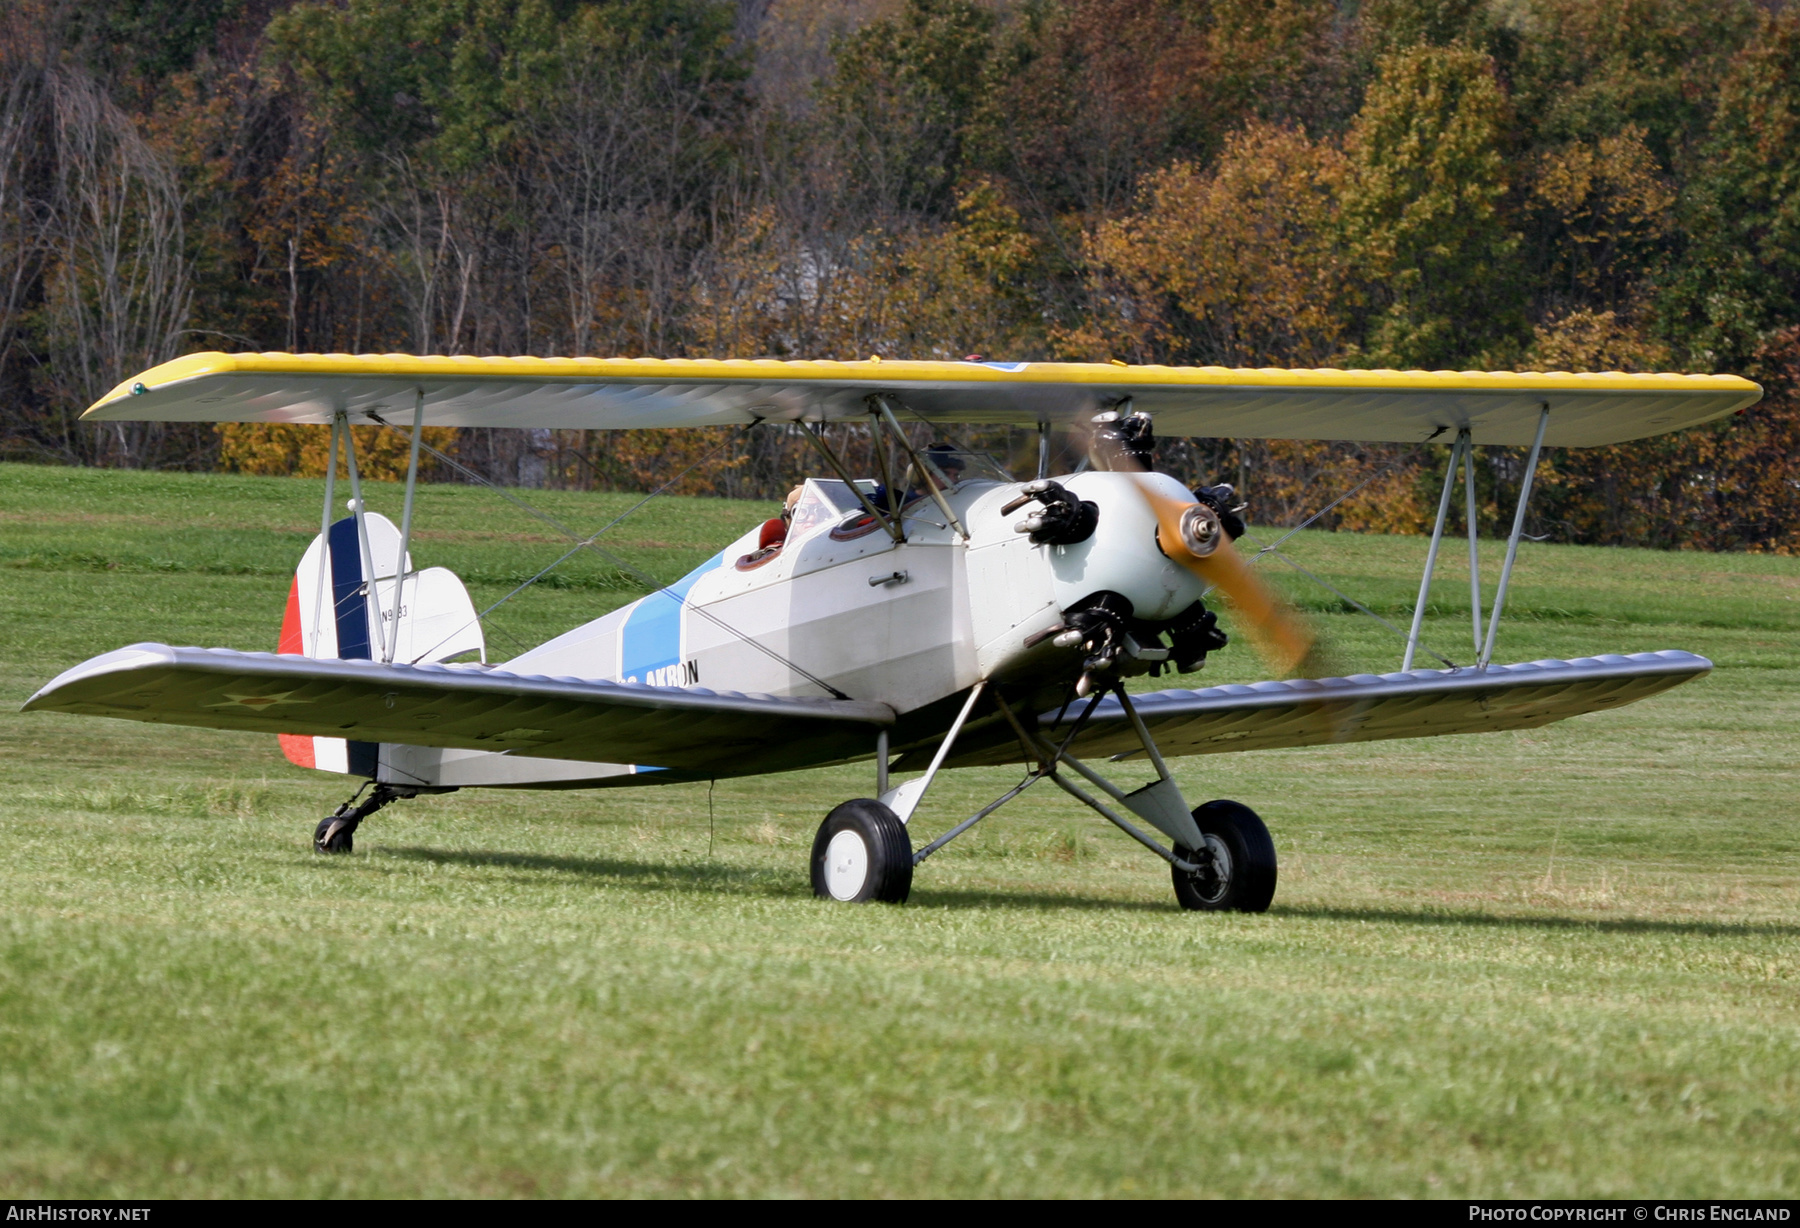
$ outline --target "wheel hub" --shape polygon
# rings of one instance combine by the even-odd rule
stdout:
[[[1196,859],[1201,868],[1193,877],[1202,898],[1213,904],[1223,898],[1230,886],[1232,871],[1232,860],[1229,850],[1223,841],[1209,833],[1204,836],[1205,847]]]
[[[861,891],[869,873],[869,851],[863,839],[857,832],[846,830],[834,834],[827,847],[824,870],[827,889],[833,898],[842,901],[854,900]]]

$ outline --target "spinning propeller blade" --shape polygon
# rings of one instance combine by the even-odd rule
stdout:
[[[1198,500],[1177,498],[1140,477],[1134,484],[1157,518],[1159,546],[1167,557],[1187,568],[1230,599],[1258,650],[1279,677],[1298,672],[1311,675],[1320,672],[1315,638],[1270,587],[1254,574],[1232,544],[1216,511]],[[1109,412],[1080,433],[1096,466],[1117,472],[1148,473],[1152,441],[1147,418],[1135,415],[1125,419]]]
[[[1306,665],[1315,648],[1315,639],[1268,585],[1253,573],[1232,544],[1213,510],[1200,502],[1177,500],[1139,481],[1140,492],[1158,520],[1158,544],[1168,558],[1184,566],[1230,598],[1258,650],[1281,677]]]

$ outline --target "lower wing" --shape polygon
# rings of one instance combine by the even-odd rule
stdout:
[[[159,645],[145,642],[105,654],[66,671],[33,695],[23,708],[264,733],[307,734],[364,741],[516,753],[562,759],[742,774],[746,758],[762,773],[863,756],[872,751],[877,731],[894,721],[893,710],[881,703],[801,699],[526,675],[472,665],[406,665]]]
[[[1164,755],[1185,755],[1534,728],[1584,713],[1608,710],[1643,699],[1710,672],[1711,661],[1679,650],[1470,668],[1228,685],[1198,690],[1170,690],[1132,696],[1133,703]],[[1143,750],[1118,698],[1109,696],[1099,703],[1069,751],[1078,757],[1126,756]],[[951,760],[958,765],[1017,763],[1023,754],[1014,742],[993,744]],[[1053,711],[1038,716],[1039,733],[1057,743],[1056,725],[1067,728],[1079,710],[1073,706],[1065,713]]]

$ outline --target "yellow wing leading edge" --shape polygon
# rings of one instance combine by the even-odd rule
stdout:
[[[1529,445],[1544,404],[1552,410],[1545,442],[1553,446],[1598,446],[1684,429],[1750,406],[1763,395],[1757,383],[1730,375],[1243,369],[1051,362],[821,361],[211,353],[174,359],[121,384],[84,413],[87,421],[326,423],[340,410],[361,421],[371,414],[408,424],[422,394],[427,426],[614,429],[735,425],[761,420],[859,420],[869,413],[869,397],[885,393],[930,422],[1031,426],[1068,423],[1125,401],[1155,416],[1159,434],[1210,437],[1414,442],[1468,428],[1478,445]]]

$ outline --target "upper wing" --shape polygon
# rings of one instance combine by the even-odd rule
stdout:
[[[1584,713],[1610,709],[1642,699],[1710,672],[1711,661],[1680,650],[1471,668],[1221,686],[1202,690],[1170,690],[1134,696],[1132,700],[1164,755],[1183,755],[1532,728]],[[1141,753],[1141,745],[1116,697],[1102,700],[1070,751],[1079,758]],[[956,766],[1018,762],[1022,756],[1016,742],[997,743],[950,760]],[[1054,742],[1057,711],[1039,715],[1039,728]]]
[[[1411,442],[1467,427],[1478,444],[1531,444],[1543,404],[1552,409],[1545,441],[1552,446],[1595,446],[1673,431],[1728,414],[1760,399],[1760,386],[1735,376],[1689,375],[1237,369],[1070,363],[1028,363],[444,357],[200,353],[165,363],[120,385],[85,412],[86,420],[327,423],[338,410],[408,424],[422,394],[427,425],[622,429],[745,424],[760,419],[861,419],[871,394],[888,393],[932,421],[1027,425],[1070,421],[1130,398],[1136,408],[1156,415],[1158,432],[1169,435]]]
[[[894,712],[880,703],[789,698],[514,674],[474,665],[396,665],[142,643],[96,657],[63,673],[32,696],[24,708],[257,732],[307,734],[374,742],[527,753],[534,756],[743,774],[747,760],[759,771],[776,771],[869,754],[879,728],[893,722]]]

